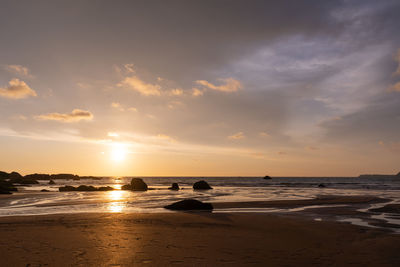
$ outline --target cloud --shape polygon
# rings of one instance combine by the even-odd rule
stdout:
[[[235,140],[237,140],[245,138],[245,134],[244,136],[243,132],[239,132],[237,133],[236,133],[232,135],[228,136],[228,139]]]
[[[220,81],[225,82],[225,84],[217,85],[215,85],[205,80],[199,80],[195,81],[196,83],[208,88],[214,90],[225,92],[233,92],[237,91],[242,88],[241,82],[237,80],[232,78],[229,78],[225,79],[219,79]]]
[[[50,113],[37,116],[35,118],[39,120],[51,120],[69,123],[74,122],[78,122],[82,120],[92,120],[93,118],[93,114],[89,111],[87,111],[79,109],[75,109],[70,113],[65,114],[61,113]]]
[[[21,65],[7,65],[6,68],[6,70],[12,73],[27,77],[34,77],[31,74],[29,69],[28,68]]]
[[[20,81],[19,79],[15,78],[10,81],[9,82],[9,86],[2,88],[0,86],[0,96],[3,97],[13,99],[19,99],[26,98],[30,96],[34,96],[35,97],[37,96],[36,92],[27,85],[24,81]]]
[[[197,96],[201,96],[205,93],[203,91],[197,88],[192,88],[192,96],[197,97]]]
[[[136,72],[134,64],[124,64],[124,66],[125,70],[129,73],[134,73]]]
[[[182,89],[172,89],[169,94],[173,96],[180,96],[184,94],[182,93],[184,93]]]
[[[395,58],[395,59],[399,64],[395,73],[395,75],[400,75],[400,49],[398,49],[397,54]]]
[[[400,92],[400,82],[395,83],[397,84],[391,85],[389,86],[388,91],[395,91]]]
[[[266,132],[261,132],[258,134],[262,137],[270,137],[270,135]]]
[[[115,109],[117,109],[121,111],[124,111],[125,110],[123,106],[119,103],[117,102],[112,102],[110,106]]]
[[[160,96],[161,94],[161,86],[157,84],[153,84],[147,83],[136,76],[130,76],[132,77],[127,77],[119,84],[117,85],[122,86],[124,86],[128,88],[136,91],[143,95],[148,96],[154,95],[155,96]]]

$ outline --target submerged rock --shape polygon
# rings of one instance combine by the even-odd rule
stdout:
[[[193,185],[193,189],[198,190],[205,190],[212,189],[212,188],[206,181],[202,180],[201,181],[195,182]]]
[[[51,185],[57,184],[53,181],[55,180],[50,180],[48,184]]]
[[[180,189],[178,183],[172,183],[171,187],[170,187],[167,189],[174,190],[179,190]]]
[[[131,190],[136,191],[147,191],[148,189],[148,187],[146,183],[140,178],[132,178],[131,183]]]
[[[46,189],[42,189],[41,192],[50,192],[50,191]]]
[[[317,186],[320,188],[324,188],[327,187],[323,184],[321,183]]]
[[[273,179],[269,176],[264,176],[263,180],[264,179],[269,180],[269,179]]]
[[[200,201],[193,199],[187,199],[177,202],[176,202],[170,205],[168,205],[164,207],[165,209],[174,210],[213,210],[213,207],[211,203],[204,203]]]

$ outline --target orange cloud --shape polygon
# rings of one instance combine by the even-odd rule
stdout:
[[[6,70],[12,73],[20,75],[27,77],[32,77],[28,68],[21,65],[7,65],[6,68]]]
[[[128,88],[136,91],[143,95],[148,96],[154,95],[155,96],[160,96],[161,94],[161,86],[157,84],[153,84],[147,83],[136,76],[130,76],[132,77],[127,77],[119,84],[117,85],[122,86],[124,86]]]
[[[233,92],[237,91],[242,88],[241,82],[237,80],[232,78],[229,78],[225,79],[219,79],[220,81],[225,82],[225,84],[217,85],[215,85],[205,80],[199,80],[195,81],[196,83],[208,88],[214,90],[225,92]]]
[[[91,120],[93,119],[93,115],[91,112],[79,109],[75,109],[70,113],[65,114],[61,113],[50,113],[37,116],[35,118],[39,120],[51,120],[69,123],[74,122],[78,122],[82,120]]]
[[[36,92],[27,85],[24,81],[20,81],[19,79],[15,78],[10,81],[8,86],[3,88],[0,87],[0,96],[3,97],[13,99],[19,99],[26,98],[30,96],[34,96],[35,97],[37,96]]]
[[[393,91],[400,92],[400,82],[397,82],[396,84],[389,86],[388,91]]]
[[[237,133],[236,133],[232,135],[228,136],[228,139],[235,140],[237,140],[245,138],[245,134],[244,136],[243,132],[239,132]]]

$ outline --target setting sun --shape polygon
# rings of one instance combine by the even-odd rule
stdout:
[[[125,144],[120,143],[116,143],[111,145],[111,160],[116,162],[120,162],[125,160],[127,153],[128,152]]]

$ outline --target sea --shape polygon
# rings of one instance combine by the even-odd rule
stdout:
[[[256,201],[309,199],[324,195],[333,195],[348,196],[352,195],[375,196],[392,200],[391,204],[400,202],[400,177],[393,176],[367,177],[274,177],[268,180],[258,177],[140,177],[148,184],[149,190],[144,192],[120,190],[122,185],[129,184],[132,177],[105,177],[98,180],[91,179],[71,180],[56,179],[54,185],[49,185],[49,180],[41,180],[39,184],[18,187],[19,191],[10,196],[5,194],[0,197],[0,216],[19,216],[32,215],[86,213],[96,212],[117,213],[128,213],[143,212],[147,213],[164,212],[170,212],[162,207],[180,200],[191,198],[206,202],[245,202]],[[82,185],[109,186],[116,189],[112,191],[98,192],[59,192],[58,188],[66,185],[77,186]],[[233,208],[216,210],[213,212],[276,212],[276,209],[260,208]],[[204,180],[212,186],[213,190],[197,191],[192,189],[193,183],[200,180]],[[391,223],[400,225],[400,219],[388,214]],[[181,189],[178,191],[168,190],[172,183],[178,183]],[[375,204],[375,207],[380,207],[389,203]],[[44,188],[51,192],[41,192]]]

